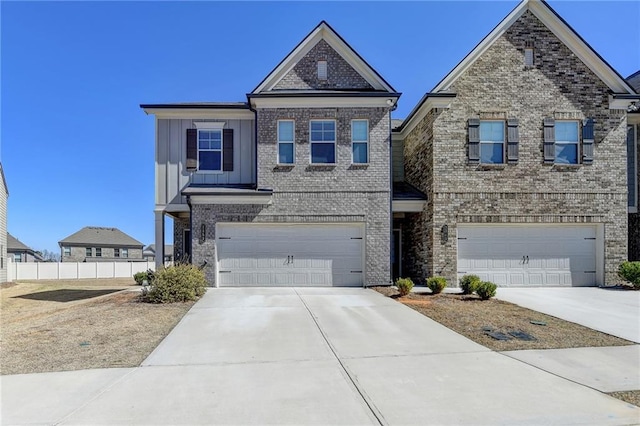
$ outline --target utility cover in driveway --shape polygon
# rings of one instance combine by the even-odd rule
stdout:
[[[483,280],[491,281],[501,286],[596,286],[597,275],[596,270],[597,232],[596,225],[481,225],[458,225],[458,275],[476,274]]]
[[[218,282],[220,286],[361,286],[363,282],[363,249],[364,227],[360,224],[260,224],[218,223],[216,230],[216,244],[218,256]]]

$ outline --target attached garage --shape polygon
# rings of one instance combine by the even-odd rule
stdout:
[[[216,228],[216,240],[218,285],[222,287],[237,286],[362,286],[364,278],[364,224],[264,224],[242,223],[217,223]]]
[[[478,275],[481,279],[491,281],[500,286],[594,286],[602,281],[604,248],[602,243],[601,228],[597,225],[465,225],[458,225],[458,277],[468,274]]]

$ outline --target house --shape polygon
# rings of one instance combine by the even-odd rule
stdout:
[[[8,188],[2,164],[0,162],[0,238],[0,283],[7,282],[7,199],[9,195]]]
[[[185,256],[204,269],[213,286],[354,286],[386,284],[396,277],[410,276],[421,281],[427,276],[442,275],[454,286],[461,275],[473,272],[502,286],[555,285],[599,285],[618,282],[615,272],[619,263],[627,257],[628,186],[627,179],[627,107],[639,98],[631,86],[542,0],[524,0],[402,120],[390,119],[400,94],[323,20],[247,96],[247,102],[144,104],[140,107],[156,119],[156,166],[155,247],[164,247],[164,215],[172,216],[176,258]],[[163,252],[156,251],[156,264],[162,264]]]
[[[83,228],[75,233],[58,242],[61,249],[61,262],[91,262],[114,261],[128,262],[144,260],[142,254],[143,248],[143,244],[116,228],[100,227],[87,226]]]
[[[627,108],[627,168],[628,172],[627,176],[628,182],[628,206],[629,210],[628,223],[629,234],[628,239],[629,261],[640,261],[640,219],[639,204],[638,200],[640,183],[640,153],[640,102],[635,101]],[[640,71],[638,71],[627,78],[627,82],[634,88],[636,92],[640,93]]]
[[[155,248],[155,244],[151,244],[143,249],[143,258],[148,261],[155,261],[156,252]],[[169,262],[173,261],[174,246],[165,244],[164,249],[164,261]]]
[[[464,274],[476,274],[501,286],[587,286],[617,283],[617,266],[627,258],[628,183],[627,178],[627,109],[631,101],[640,99],[631,86],[613,69],[544,1],[524,0],[426,95],[394,132],[394,139],[404,146],[404,179],[426,194],[427,202],[424,211],[394,220],[394,227],[402,230],[406,274],[416,277],[439,275],[454,283]]]
[[[7,250],[8,256],[12,258],[14,262],[18,263],[23,262],[38,262],[45,261],[40,253],[35,251],[17,239],[13,236],[7,232]]]

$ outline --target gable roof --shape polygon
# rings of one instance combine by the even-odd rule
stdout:
[[[626,81],[635,89],[637,93],[640,93],[640,70],[639,70],[626,78]]]
[[[323,20],[263,79],[250,94],[257,94],[270,91],[296,64],[299,60],[305,56],[320,40],[324,40],[332,48],[355,70],[377,91],[392,93],[396,93],[395,89],[356,52],[327,22]]]
[[[9,233],[7,233],[7,250],[10,251],[34,251],[29,247],[27,246]]]
[[[453,68],[434,88],[431,92],[425,94],[396,131],[403,132],[414,127],[415,120],[417,116],[421,118],[425,112],[423,106],[430,110],[436,97],[455,97],[455,93],[451,92],[451,85],[486,51],[527,11],[531,12],[592,71],[599,78],[611,89],[614,94],[635,94],[634,90],[624,78],[612,67],[544,0],[522,0],[518,5]]]
[[[6,195],[9,195],[8,187],[6,181],[5,175],[3,169],[2,163],[0,163],[0,177],[2,180],[2,184],[4,188]]]
[[[149,244],[148,246],[144,248],[143,253],[151,254],[151,253],[155,254],[155,244]],[[173,245],[165,245],[164,248],[165,252],[165,256],[170,255],[173,253]]]
[[[142,248],[143,244],[116,228],[98,227],[85,227],[80,230],[60,241],[59,240],[59,245],[68,244],[81,244],[99,246],[134,246]]]

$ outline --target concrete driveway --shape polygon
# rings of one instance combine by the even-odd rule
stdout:
[[[363,424],[476,424],[564,424],[623,425],[640,423],[640,409],[579,384],[548,373],[518,360],[486,349],[402,305],[371,290],[347,289],[294,288],[290,289],[210,289],[139,368],[95,370],[2,377],[2,424]]]

